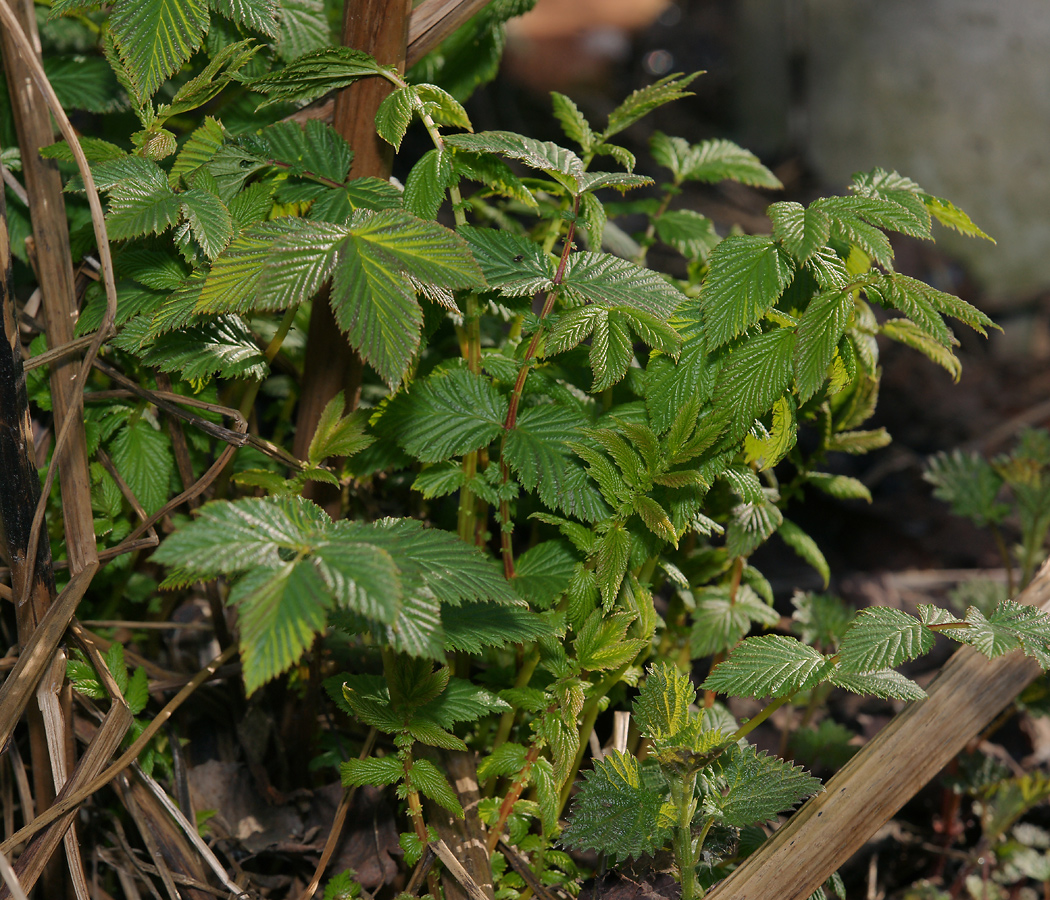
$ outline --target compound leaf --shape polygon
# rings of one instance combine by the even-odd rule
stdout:
[[[843,638],[839,653],[839,665],[843,672],[870,672],[894,667],[929,651],[934,643],[934,633],[915,618],[899,610],[881,607],[871,607],[860,612]]]
[[[725,660],[714,667],[702,686],[705,689],[736,696],[763,697],[787,697],[799,691],[809,689],[827,678],[832,663],[816,650],[790,637],[778,635],[765,635],[745,639],[733,649]]]

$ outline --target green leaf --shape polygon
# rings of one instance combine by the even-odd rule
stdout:
[[[235,238],[213,264],[204,283],[194,308],[195,312],[212,314],[226,312],[249,313],[258,308],[271,308],[268,303],[259,303],[260,291],[264,272],[278,242],[282,237],[297,233],[302,226],[301,220],[284,217],[254,226]],[[298,302],[295,298],[285,297],[281,301]]]
[[[967,236],[984,238],[994,244],[997,242],[975,225],[966,213],[945,199],[925,194],[920,194],[921,198],[926,205],[933,217],[943,225]]]
[[[356,410],[344,416],[345,400],[341,390],[326,405],[320,417],[308,450],[307,457],[311,463],[318,464],[328,458],[335,456],[349,457],[374,443],[374,438],[365,434],[369,416],[366,410]]]
[[[507,433],[503,451],[504,459],[515,474],[522,486],[529,491],[539,490],[540,497],[548,507],[560,506],[557,499],[564,486],[564,479],[572,457],[567,442],[579,439],[587,421],[578,410],[554,404],[525,407],[520,413],[515,428]]]
[[[1009,505],[996,501],[1003,484],[1003,479],[988,461],[975,452],[968,453],[958,449],[950,453],[940,452],[928,460],[922,477],[934,486],[933,495],[938,499],[950,504],[955,515],[969,518],[980,527],[1001,522],[1010,512]]]
[[[877,213],[872,210],[865,213],[865,217],[879,227],[889,228],[914,237],[930,238],[930,213],[923,199],[924,194],[915,182],[896,173],[877,168],[868,173],[855,175],[850,189],[859,196],[880,203],[883,208]]]
[[[203,190],[193,189],[178,195],[183,214],[190,226],[192,234],[208,259],[213,259],[220,254],[229,242],[233,234],[232,222],[228,208],[213,194]]]
[[[853,316],[854,302],[850,292],[832,291],[818,294],[810,301],[799,320],[797,341],[794,354],[794,369],[800,404],[804,403],[817,392],[827,377],[827,372],[839,342]]]
[[[425,500],[449,495],[462,488],[467,481],[461,464],[453,461],[425,467],[416,477],[412,485],[413,489],[421,492]]]
[[[830,568],[823,554],[815,540],[794,523],[784,518],[777,531],[783,541],[802,559],[814,568],[822,577],[826,589],[830,579]]]
[[[376,113],[375,124],[377,134],[397,151],[412,119],[416,103],[418,103],[417,88],[412,85],[397,89],[388,94],[380,104]]]
[[[351,759],[340,763],[341,784],[345,787],[355,787],[365,785],[371,785],[381,787],[399,783],[404,774],[404,770],[401,761],[394,755],[383,757],[369,757],[363,760],[359,759]]]
[[[161,104],[157,110],[157,117],[162,121],[187,113],[204,105],[214,98],[230,82],[238,79],[238,73],[251,62],[258,48],[252,46],[252,41],[239,41],[228,44],[212,57],[201,72],[181,85],[169,103]],[[174,136],[170,140],[174,145]]]
[[[883,209],[881,204],[856,196],[820,198],[811,204],[809,209],[818,209],[830,217],[830,238],[858,248],[885,269],[891,270],[894,256],[893,250],[886,235],[867,220],[874,220],[876,225],[886,220],[880,215]]]
[[[839,665],[843,672],[870,672],[893,667],[928,652],[934,645],[934,633],[915,618],[899,610],[880,607],[872,607],[861,611],[844,637],[839,652]]]
[[[121,476],[147,513],[153,514],[164,505],[168,498],[169,483],[175,471],[175,465],[169,438],[144,417],[120,429],[110,447],[114,464]]]
[[[949,347],[929,335],[927,331],[906,318],[896,318],[883,323],[879,331],[894,340],[916,350],[950,373],[954,381],[958,381],[962,372],[961,364]]]
[[[406,726],[407,733],[416,741],[423,744],[443,749],[464,751],[468,748],[463,741],[454,735],[430,721],[419,717],[413,717]]]
[[[252,30],[260,32],[270,38],[276,37],[278,33],[277,26],[278,4],[275,0],[210,0],[210,7],[221,15]]]
[[[497,290],[503,295],[513,297],[533,296],[552,287],[555,270],[553,262],[540,246],[528,238],[503,231],[465,226],[460,228],[457,233],[467,241],[489,287]]]
[[[176,223],[181,215],[179,201],[168,185],[164,172],[154,162],[138,158],[125,158],[106,163],[99,167],[99,189],[109,190],[109,207],[106,220],[109,237],[116,240],[147,234],[159,234]]]
[[[464,241],[452,232],[434,223],[426,222],[399,211],[387,210],[374,213],[356,211],[341,245],[332,286],[330,301],[337,322],[352,344],[392,388],[399,383],[419,344],[422,316],[409,277],[447,289],[484,287],[484,280]],[[270,266],[279,267],[277,259]]]
[[[559,540],[550,540],[539,544],[525,551],[516,561],[514,578],[512,584],[515,590],[535,608],[548,609],[555,605],[568,586],[577,566],[578,558],[566,542]]]
[[[624,316],[599,309],[594,319],[594,330],[591,336],[589,358],[594,377],[591,392],[598,393],[618,383],[625,376],[633,358],[633,344]]]
[[[243,678],[246,692],[250,694],[294,665],[313,643],[317,634],[325,627],[330,598],[313,566],[307,562],[286,563],[279,568],[259,568],[245,576],[232,588],[227,602],[238,609]]]
[[[798,426],[796,409],[793,398],[789,395],[783,395],[775,402],[772,414],[772,424],[766,436],[761,438],[754,435],[754,429],[745,436],[744,449],[748,462],[756,465],[759,472],[774,468],[796,444]]]
[[[104,657],[107,667],[122,695],[128,690],[128,673],[123,645],[118,642],[114,642],[107,651]]]
[[[1044,668],[1050,663],[1050,617],[1035,607],[1008,600],[1001,601],[988,618],[977,607],[971,607],[967,610],[965,619],[968,629],[945,629],[946,636],[967,643],[989,658],[995,658],[1017,649],[1032,657]]]
[[[891,437],[884,427],[875,430],[844,431],[833,434],[825,443],[825,447],[828,452],[842,452],[852,454],[863,454],[887,446],[891,441]]]
[[[793,807],[799,802],[823,790],[819,780],[811,776],[803,769],[747,746],[743,748],[734,748],[722,765],[721,777],[726,786],[722,792],[712,792],[704,796],[704,815],[713,815],[727,826],[740,827],[773,820],[780,813]]]
[[[149,700],[148,676],[144,667],[138,667],[130,679],[128,679],[124,694],[129,710],[133,716],[139,715],[145,708]]]
[[[495,194],[518,201],[527,207],[536,208],[538,203],[532,193],[514,173],[505,161],[496,156],[484,153],[471,153],[460,149],[450,148],[453,170],[459,177],[481,183]]]
[[[324,0],[279,0],[280,10],[278,21],[278,52],[283,60],[295,60],[280,73],[285,74],[291,66],[302,62],[303,54],[312,54],[313,50],[323,54],[332,42]]]
[[[221,574],[234,574],[258,568],[272,570],[283,564],[282,556],[295,556],[309,551],[321,540],[330,520],[316,504],[298,497],[283,497],[269,499],[249,498],[233,502],[213,501],[199,508],[196,519],[175,531],[153,552],[152,560],[176,568],[162,584],[166,587],[184,586],[198,580],[209,580]]]
[[[730,341],[758,321],[777,301],[792,278],[794,267],[775,241],[767,236],[733,235],[722,241],[711,254],[708,273],[701,291],[701,306],[709,347],[715,349]]]
[[[579,303],[592,303],[607,309],[622,307],[642,311],[665,321],[685,300],[684,295],[674,286],[655,272],[645,269],[611,254],[590,252],[578,252],[570,256],[560,289],[567,296]]]
[[[857,479],[849,476],[815,472],[806,474],[806,482],[832,497],[841,500],[861,499],[869,503],[873,502],[868,487]]]
[[[478,654],[488,647],[500,648],[512,644],[522,644],[551,636],[551,627],[535,613],[521,607],[501,606],[489,603],[465,603],[458,607],[445,607],[442,612],[442,622],[445,630],[446,650]]]
[[[448,151],[434,149],[429,151],[414,165],[405,182],[404,197],[404,205],[406,210],[422,219],[429,220],[435,219],[440,208],[452,179],[451,162]]]
[[[222,124],[214,118],[209,116],[204,119],[203,123],[192,132],[181,148],[170,171],[169,182],[173,187],[177,186],[180,177],[187,176],[212,160],[215,154],[224,143],[225,133]]]
[[[310,557],[317,571],[337,606],[342,609],[348,609],[386,625],[393,625],[397,620],[404,594],[404,587],[398,565],[393,556],[386,550],[368,543],[368,533],[344,536],[337,533],[333,539],[317,544]]]
[[[385,70],[372,57],[362,51],[346,47],[330,47],[296,58],[277,73],[268,74],[252,81],[249,85],[253,90],[266,94],[268,98],[260,107],[283,101],[303,105],[331,91],[345,87],[363,77],[380,74]],[[302,34],[295,34],[299,21],[293,21],[289,37],[293,48],[298,37],[300,42],[307,29],[298,29]],[[283,0],[284,15],[289,16],[288,0]],[[297,9],[292,8],[290,18],[295,20]]]
[[[596,552],[597,558],[596,572],[603,602],[610,607],[614,604],[619,592],[620,586],[626,573],[630,556],[631,537],[622,525],[616,524],[611,527],[598,539]]]
[[[121,58],[127,67],[140,102],[144,102],[153,96],[164,81],[178,71],[201,44],[209,23],[208,8],[204,0],[118,0],[109,17],[109,26]]]
[[[667,512],[656,501],[645,495],[639,495],[634,498],[633,504],[634,510],[653,534],[670,543],[677,548],[678,542],[676,531]]]
[[[745,639],[733,649],[725,660],[714,667],[702,686],[704,689],[733,696],[762,697],[788,697],[800,691],[809,689],[827,678],[832,664],[819,652],[793,638],[779,635],[766,635]]]
[[[831,223],[828,215],[818,207],[807,209],[794,202],[779,202],[771,205],[767,211],[773,225],[773,235],[799,264],[805,263],[815,252],[826,244],[830,233]]]
[[[924,700],[927,694],[919,685],[892,669],[885,669],[863,673],[845,672],[836,666],[829,679],[830,683],[856,694],[878,697],[884,699],[896,699],[906,701]]]
[[[550,142],[543,142],[508,131],[489,131],[476,134],[457,134],[444,137],[447,144],[456,148],[476,153],[493,153],[520,161],[529,167],[544,171],[575,194],[580,192],[580,180],[584,175],[584,166],[582,161],[574,152]]]
[[[606,671],[629,663],[648,642],[642,639],[626,639],[627,630],[636,617],[633,613],[617,613],[607,614],[600,610],[595,610],[583,625],[574,643],[578,664],[583,671]]]
[[[944,315],[949,315],[963,322],[983,336],[987,336],[986,328],[997,327],[985,313],[958,297],[935,289],[923,282],[903,275],[896,274],[891,277],[895,285],[910,297],[921,300],[923,304]],[[915,318],[911,310],[902,308],[910,318]]]
[[[706,261],[711,253],[721,240],[715,229],[714,224],[710,219],[693,210],[685,209],[665,212],[654,221],[656,233],[660,240],[672,247],[688,259]]]
[[[757,187],[779,189],[783,186],[773,173],[761,163],[755,155],[728,140],[720,139],[708,140],[691,145],[680,137],[669,137],[657,131],[652,138],[650,147],[654,158],[659,164],[671,169],[676,184],[686,181],[699,181],[711,183],[730,180]]]
[[[558,119],[566,136],[580,145],[582,150],[586,153],[590,151],[595,140],[595,136],[587,120],[572,100],[563,94],[552,90],[551,95],[554,116]]]
[[[382,419],[392,430],[393,436],[406,452],[424,462],[436,462],[485,447],[502,432],[508,409],[507,401],[486,378],[461,368],[433,375],[415,382],[410,390],[393,401]]]
[[[487,690],[461,678],[450,678],[446,687],[439,695],[419,709],[419,713],[431,718],[443,728],[451,728],[456,722],[473,722],[492,712],[504,712],[511,708],[509,704]]]
[[[738,588],[736,601],[731,601],[728,587],[708,587],[696,593],[696,608],[693,614],[693,623],[690,635],[691,656],[698,658],[728,651],[750,631],[755,622],[767,628],[779,625],[779,616],[772,607],[768,605],[747,585],[742,585]]]
[[[625,129],[652,111],[666,104],[693,95],[685,89],[701,74],[697,72],[687,75],[677,73],[666,76],[653,83],[635,91],[609,114],[607,125],[601,136],[603,141]]]
[[[724,410],[733,416],[732,436],[740,436],[749,429],[756,418],[769,410],[786,389],[791,376],[791,367],[795,336],[789,329],[777,328],[751,338],[732,352],[723,364],[715,394],[716,409]]]
[[[526,748],[520,744],[508,741],[498,746],[488,755],[483,758],[477,767],[477,774],[479,782],[484,782],[495,777],[517,775],[525,765],[526,759]]]
[[[463,817],[463,810],[455,792],[444,775],[429,760],[417,758],[413,761],[409,776],[412,786],[425,796],[432,800],[458,817]]]
[[[207,379],[217,375],[224,378],[251,378],[261,380],[268,373],[268,365],[246,325],[236,316],[224,316],[203,323],[182,328],[160,337],[139,357],[143,363],[164,372],[176,372],[186,380]]]
[[[643,781],[641,767],[634,757],[614,750],[607,753],[602,760],[595,760],[591,770],[584,772],[583,782],[574,798],[569,824],[562,836],[562,841],[566,846],[603,852],[612,856],[614,861],[650,854],[663,845],[669,835],[667,828],[660,828],[658,815],[665,798]]]
[[[677,734],[685,730],[694,718],[688,707],[696,700],[696,691],[689,677],[672,665],[665,663],[658,663],[649,666],[646,672],[646,678],[634,703],[633,710],[637,727],[640,733],[652,740],[672,742]]]
[[[61,104],[66,109],[78,109],[97,114],[114,112],[125,106],[127,102],[110,67],[104,58],[93,56],[48,56],[43,59],[45,73]],[[95,150],[107,142],[100,141]],[[82,146],[86,138],[80,137]]]

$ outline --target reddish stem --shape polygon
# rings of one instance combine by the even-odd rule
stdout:
[[[504,451],[507,434],[516,427],[517,414],[526,379],[543,333],[544,321],[552,310],[557,293],[557,288],[563,281],[568,259],[572,249],[580,198],[576,196],[573,203],[573,218],[570,222],[558,267],[554,276],[552,288],[546,293],[537,328],[529,344],[517,376],[510,400],[501,442],[500,467],[503,486],[509,482],[510,471],[504,460]],[[512,543],[512,525],[508,501],[505,497],[500,503],[501,547],[505,577],[509,580],[515,576]]]
[[[488,845],[488,851],[490,855],[494,852],[515,804],[521,796],[527,783],[533,765],[539,757],[540,748],[538,743],[533,743],[527,752],[523,766],[503,801],[501,805],[497,824],[489,834]]]

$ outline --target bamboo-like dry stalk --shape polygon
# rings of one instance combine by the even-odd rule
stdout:
[[[768,842],[708,895],[709,900],[805,900],[836,870],[999,714],[1042,671],[1036,662],[1017,651],[991,661],[967,646],[956,652],[927,690],[928,698],[912,704],[888,724],[826,785],[825,791],[809,800]],[[1050,611],[1050,562],[1016,600]]]

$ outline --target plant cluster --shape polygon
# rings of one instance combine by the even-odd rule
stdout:
[[[785,512],[809,488],[843,501],[871,499],[861,481],[828,471],[832,453],[864,454],[889,442],[885,430],[864,428],[878,401],[880,337],[909,345],[957,376],[949,317],[983,334],[992,321],[972,305],[895,270],[891,233],[929,239],[933,221],[984,238],[965,213],[899,174],[878,169],[854,178],[846,195],[769,205],[770,234],[722,234],[679,200],[688,184],[730,181],[774,191],[780,182],[754,155],[726,140],[690,141],[656,132],[641,162],[622,137],[653,110],[686,97],[695,75],[671,75],[633,93],[597,126],[565,95],[551,96],[560,144],[506,131],[474,131],[462,99],[491,69],[501,22],[528,4],[502,0],[407,77],[356,49],[329,45],[322,4],[251,0],[96,4],[54,0],[48,30],[99,49],[84,63],[107,87],[76,100],[113,125],[80,141],[102,192],[118,278],[116,326],[85,399],[97,534],[112,551],[160,516],[170,532],[145,564],[123,555],[109,565],[92,600],[104,616],[137,602],[156,612],[203,581],[234,614],[246,694],[283,677],[305,694],[325,688],[351,736],[378,738],[374,752],[340,761],[344,786],[391,786],[405,807],[404,860],[413,867],[435,838],[427,801],[461,816],[463,803],[441,768],[440,753],[476,752],[498,900],[524,897],[525,884],[496,845],[503,838],[527,855],[540,882],[571,894],[580,888],[571,848],[595,849],[617,860],[670,848],[686,900],[700,895],[762,841],[761,827],[821,788],[806,771],[747,743],[748,734],[784,703],[817,709],[832,688],[909,701],[925,694],[895,667],[930,650],[938,633],[994,657],[1016,649],[1050,665],[1050,619],[1004,598],[993,609],[850,612],[826,595],[796,597],[796,637],[774,632],[781,623],[770,584],[749,559],[776,535],[829,581],[829,568],[816,543]],[[367,369],[361,399],[331,397],[301,461],[286,452],[310,313],[324,302]],[[327,122],[286,116],[360,79],[383,79],[391,89],[376,118],[376,133],[397,151],[413,126],[431,142],[423,156],[405,161],[405,182],[350,177],[354,148]],[[1023,562],[1028,576],[1049,525],[1030,470],[1050,457],[1033,438],[1032,448],[973,479],[981,485],[949,499],[993,524],[1004,514],[993,498],[1004,478],[1031,519]],[[628,707],[637,688],[629,739],[579,774],[600,713]],[[75,251],[85,260],[93,251],[71,149],[62,141],[42,151],[65,168]],[[170,499],[213,464],[223,473],[191,518]],[[192,429],[164,431],[161,397],[198,403]],[[104,322],[105,293],[92,284],[76,327],[83,336]],[[761,712],[741,724],[722,702],[725,697],[770,698]],[[481,29],[492,51],[466,72],[467,36]],[[673,274],[646,265],[657,242],[680,256]],[[316,481],[339,494],[334,513],[308,498]],[[331,880],[325,896],[355,896],[359,888],[346,873]],[[77,690],[93,697],[91,675],[80,660],[69,668]],[[234,439],[217,418],[239,412],[249,429]],[[949,491],[948,466],[978,466],[959,457],[939,463],[940,490]],[[34,374],[30,398],[48,410],[48,384]],[[707,670],[700,707],[689,674]],[[135,394],[113,378],[123,372],[144,390]],[[139,698],[140,674],[120,685]],[[242,448],[226,463],[224,440]],[[55,528],[54,556],[66,554]]]

